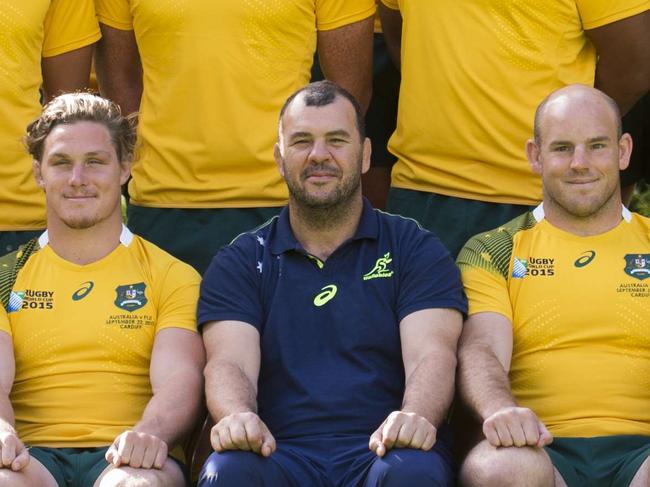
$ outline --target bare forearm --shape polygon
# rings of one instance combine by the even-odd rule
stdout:
[[[146,407],[141,419],[134,428],[135,431],[148,433],[158,437],[171,446],[175,444],[185,436],[195,425],[199,418],[203,396],[203,382],[201,374],[193,371],[180,371],[168,378],[163,386],[156,390]]]
[[[412,372],[406,381],[402,410],[406,412],[413,412],[425,418],[435,426],[439,426],[446,416],[453,398],[455,380],[456,354],[446,349],[441,349],[434,351],[425,357]]]
[[[0,431],[15,431],[15,420],[14,411],[8,395],[0,392]]]
[[[498,410],[507,407],[516,406],[516,402],[510,390],[508,375],[499,361],[488,345],[480,344],[473,344],[462,347],[459,353],[459,391],[463,399],[480,419],[484,420]]]
[[[215,422],[231,414],[239,412],[257,412],[256,389],[244,372],[238,365],[227,361],[210,361],[205,371],[206,387],[206,396],[208,409]]]
[[[99,86],[101,94],[117,103],[121,107],[123,114],[129,114],[139,110],[143,89],[143,72],[140,58],[133,32],[121,31],[101,24],[103,39],[97,44],[95,62],[95,67]]]

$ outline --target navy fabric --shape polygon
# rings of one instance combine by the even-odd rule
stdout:
[[[414,221],[376,211],[365,200],[362,217],[355,235],[341,246],[323,263],[305,252],[292,234],[287,208],[267,225],[239,237],[216,256],[204,276],[198,310],[198,321],[201,325],[215,320],[239,320],[254,326],[260,333],[262,355],[258,387],[258,413],[277,440],[316,435],[371,434],[391,411],[400,409],[404,388],[404,373],[398,324],[406,316],[416,311],[429,308],[453,308],[466,313],[466,303],[457,269],[448,252],[434,235],[421,229]]]
[[[198,487],[305,487],[418,487],[453,486],[453,475],[451,455],[448,445],[447,430],[443,429],[434,448],[428,452],[412,449],[396,449],[390,451],[381,459],[368,449],[368,436],[350,436],[297,440],[279,441],[277,449],[268,459],[254,453],[241,451],[233,451],[212,454],[206,463],[199,477]]]

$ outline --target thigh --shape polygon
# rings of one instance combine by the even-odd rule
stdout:
[[[198,487],[238,487],[242,486],[255,487],[331,487],[326,480],[321,466],[299,449],[278,443],[277,449],[270,457],[266,458],[252,452],[240,451],[228,451],[221,453],[212,453],[200,473]]]
[[[338,471],[344,474],[333,474],[333,482],[340,487],[399,487],[408,485],[409,487],[428,486],[442,486],[453,485],[454,473],[452,456],[449,444],[449,432],[447,428],[441,428],[439,432],[439,439],[432,449],[428,451],[413,449],[399,448],[388,451],[383,457],[379,457],[368,449],[368,437],[364,436],[354,444],[348,442],[341,447],[329,449],[334,453],[332,462],[335,473],[338,465]]]
[[[40,454],[37,456],[31,455],[30,462],[23,470],[16,472],[6,469],[0,469],[0,487],[29,487],[33,486],[46,487],[67,487],[61,470],[54,459],[45,459],[45,455]]]

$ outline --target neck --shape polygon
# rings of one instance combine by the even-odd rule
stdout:
[[[622,203],[620,198],[614,198],[594,213],[586,216],[580,216],[569,213],[555,202],[551,200],[545,199],[543,204],[545,218],[554,226],[569,233],[579,236],[590,236],[602,234],[614,228],[621,222],[622,214]]]
[[[60,258],[79,265],[85,265],[100,260],[113,251],[120,243],[120,235],[122,231],[122,220],[113,218],[98,223],[87,229],[74,229],[69,227],[62,222],[48,223],[47,227],[50,247]]]
[[[291,227],[296,238],[307,252],[323,261],[327,259],[339,246],[354,235],[359,224],[363,206],[360,194],[355,194],[352,198],[333,207],[321,208],[306,207],[291,199],[289,205],[289,212]]]

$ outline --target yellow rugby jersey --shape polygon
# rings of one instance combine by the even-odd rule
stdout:
[[[42,192],[37,186],[32,175],[32,162],[21,142],[28,124],[41,114],[39,89],[42,84],[41,57],[53,57],[91,44],[101,38],[92,0],[0,0],[0,231],[34,230],[45,228],[45,200]]]
[[[315,47],[317,30],[331,30],[372,16],[375,11],[375,0],[109,0],[95,0],[100,22],[117,29],[134,30],[143,64],[144,87],[139,124],[140,151],[134,163],[129,190],[132,204],[151,207],[207,208],[283,206],[289,196],[273,159],[279,110],[289,95],[309,82]]]
[[[492,231],[475,236],[465,245],[457,260],[469,302],[469,314],[491,311],[504,315],[512,322],[514,339],[510,379],[513,393],[520,405],[531,408],[547,426],[553,435],[561,437],[587,437],[611,435],[650,435],[650,219],[623,210],[623,219],[617,227],[601,235],[580,238],[554,227],[545,219],[541,204],[534,212],[529,212]]]
[[[195,315],[200,277],[192,268],[124,228],[120,239],[122,244],[100,261],[81,266],[59,258],[47,243],[47,232],[39,240],[40,249],[30,256],[18,274],[6,307],[0,311],[0,331],[12,335],[16,364],[16,374],[11,396],[18,434],[26,444],[53,447],[92,447],[110,444],[118,435],[138,422],[152,394],[149,376],[149,366],[155,335],[160,330],[173,327],[196,331]],[[0,265],[10,264],[11,254],[0,260]]]
[[[650,0],[509,0],[495,1],[473,0],[381,0],[388,8],[400,9],[403,20],[402,49],[402,77],[396,130],[389,142],[389,149],[398,159],[392,171],[392,186],[490,202],[534,205],[542,199],[540,179],[530,169],[524,154],[525,141],[531,136],[535,109],[544,97],[553,90],[572,83],[594,84],[596,53],[583,31],[612,23],[650,9]]]

